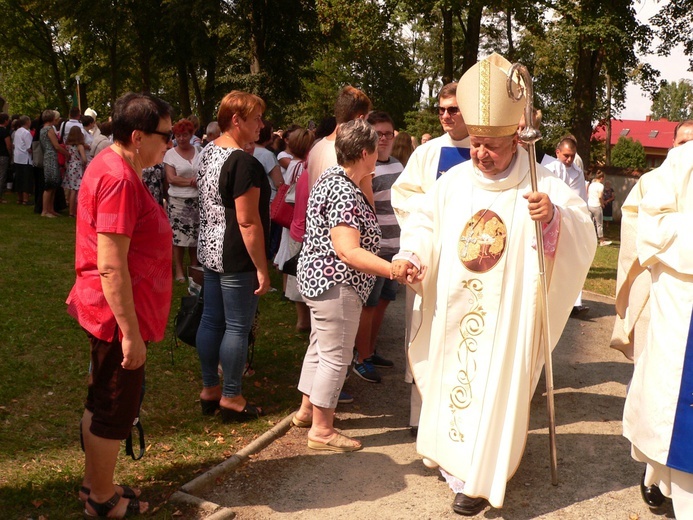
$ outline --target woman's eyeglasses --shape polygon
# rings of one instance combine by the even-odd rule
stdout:
[[[438,111],[438,115],[442,117],[445,113],[447,110],[447,113],[451,116],[453,116],[457,115],[460,111],[459,107],[455,106],[451,106],[449,107],[438,107],[437,109]]]
[[[165,132],[161,132],[161,131],[156,130],[151,132],[152,134],[156,134],[161,136],[164,137],[164,140],[166,144],[170,143],[173,139],[174,135],[172,131]]]

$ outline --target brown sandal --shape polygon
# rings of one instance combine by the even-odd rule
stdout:
[[[127,517],[141,514],[140,507],[140,502],[138,498],[130,499],[123,516],[119,517],[109,517],[108,515],[119,503],[122,498],[117,492],[107,502],[101,503],[97,503],[91,498],[87,498],[87,504],[91,506],[96,513],[96,516],[89,513],[85,507],[83,515],[85,520],[90,520],[96,518],[100,519],[113,518],[125,518]]]
[[[116,487],[120,487],[123,494],[119,493],[123,498],[132,499],[136,499],[140,496],[137,495],[135,490],[129,486],[116,484]],[[80,486],[80,495],[79,497],[80,501],[85,502],[87,501],[90,494],[90,488],[84,486]],[[82,494],[86,496],[86,498],[82,498]]]
[[[359,444],[352,444],[355,440],[340,433],[336,432],[327,443],[316,441],[309,439],[307,443],[308,448],[321,451],[346,452],[358,451],[363,447],[360,442],[356,441]]]

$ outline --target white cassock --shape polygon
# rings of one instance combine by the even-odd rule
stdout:
[[[418,214],[412,214],[402,229],[401,250],[414,252],[429,269],[417,291],[423,296],[414,321],[419,326],[410,345],[409,359],[423,402],[417,441],[417,451],[463,482],[465,495],[486,497],[493,507],[502,507],[507,482],[519,465],[526,441],[530,402],[544,363],[540,340],[540,286],[534,222],[529,217],[527,200],[522,195],[531,191],[527,151],[519,147],[506,177],[501,180],[487,180],[469,161],[452,169],[435,184]],[[555,347],[589,269],[596,247],[594,229],[584,201],[545,168],[538,166],[539,191],[547,193],[561,215],[554,260],[547,258],[550,346]]]
[[[634,376],[626,399],[623,422],[624,434],[633,444],[633,457],[649,464],[644,485],[657,484],[665,495],[672,498],[676,517],[682,519],[693,518],[693,238],[693,141],[671,150],[666,160],[653,177],[639,207],[636,247],[640,263],[651,271],[652,281],[650,296],[650,324],[647,343],[635,366]]]
[[[637,360],[646,343],[649,324],[649,300],[651,281],[650,272],[639,263],[636,247],[637,229],[639,205],[657,171],[653,170],[640,178],[628,195],[621,208],[621,241],[619,250],[616,293],[616,315],[610,346],[620,351],[630,360]]]
[[[469,137],[459,141],[451,139],[450,134],[446,133],[425,143],[415,149],[408,161],[406,166],[392,187],[391,201],[401,227],[409,214],[414,213],[418,210],[426,193],[431,189],[438,179],[454,166],[470,159],[470,141]]]

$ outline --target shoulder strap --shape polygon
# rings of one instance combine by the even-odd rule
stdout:
[[[295,184],[303,169],[298,169],[304,164],[300,161],[297,161],[294,165],[290,184],[292,185]]]

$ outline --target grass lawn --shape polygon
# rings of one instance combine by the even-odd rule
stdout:
[[[620,224],[610,223],[609,227],[604,229],[604,234],[605,238],[614,242],[608,246],[598,246],[592,265],[587,277],[584,287],[585,290],[600,294],[614,297],[616,289],[617,264],[620,242]]]
[[[3,302],[0,323],[0,517],[5,518],[81,519],[77,493],[83,470],[83,455],[80,450],[78,425],[82,413],[88,364],[88,344],[85,334],[66,312],[64,301],[74,281],[74,218],[46,219],[33,214],[30,207],[17,206],[9,194],[10,204],[0,205],[0,288]],[[261,316],[254,361],[255,375],[245,379],[244,394],[252,402],[261,404],[269,415],[245,425],[223,425],[219,419],[201,416],[198,399],[201,383],[196,351],[183,343],[170,353],[172,325],[165,340],[149,348],[147,367],[147,392],[141,415],[147,438],[147,454],[137,463],[121,455],[115,481],[143,488],[143,496],[155,510],[146,516],[150,519],[190,518],[195,515],[165,502],[170,494],[208,468],[223,461],[263,433],[298,406],[300,399],[296,386],[308,336],[294,332],[295,315],[291,304],[280,301],[280,291],[262,296],[260,306]],[[585,289],[605,294],[614,295],[618,246],[599,247]],[[175,284],[171,323],[186,288]],[[612,225],[607,235],[613,239],[618,237],[618,227]],[[281,279],[274,274],[273,287],[281,287]]]

